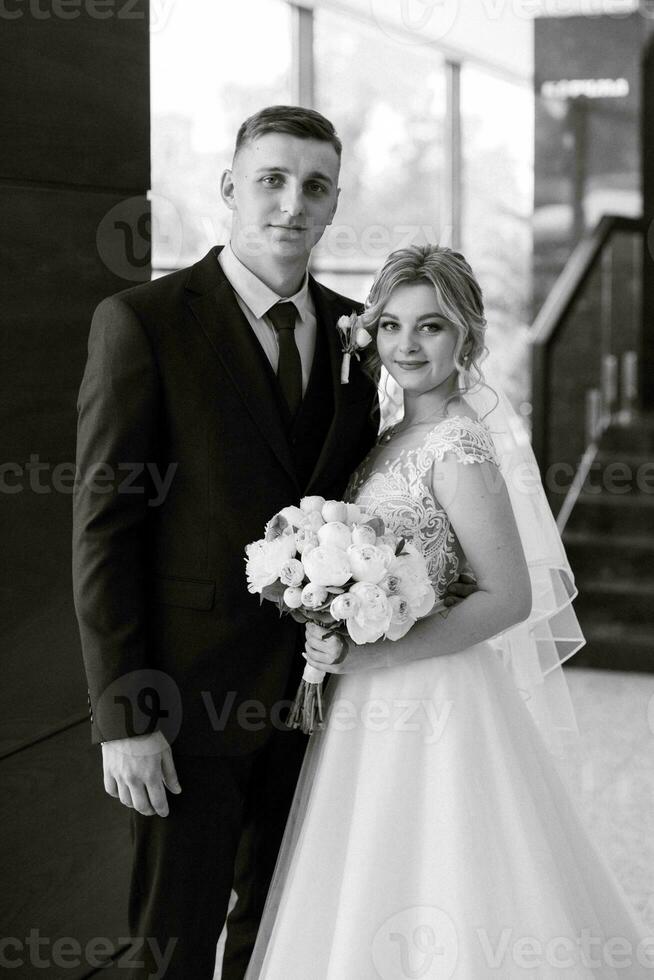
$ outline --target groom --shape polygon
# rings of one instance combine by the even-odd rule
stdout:
[[[305,737],[284,727],[283,719],[302,672],[303,633],[296,623],[246,591],[244,545],[258,538],[275,512],[309,494],[341,498],[349,476],[376,439],[376,387],[353,360],[349,384],[340,384],[341,351],[335,321],[361,306],[317,283],[307,272],[308,257],[337,210],[341,143],[331,123],[314,110],[274,105],[248,118],[238,132],[232,169],[224,172],[220,191],[233,219],[230,245],[215,248],[191,267],[109,297],[97,307],[90,330],[87,363],[79,392],[77,474],[74,496],[73,585],[89,691],[93,742],[102,744],[105,789],[130,809],[133,853],[128,922],[135,941],[129,977],[210,980],[233,885],[239,900],[228,918],[222,978],[243,980],[306,745]],[[462,583],[451,590],[462,597],[472,590]]]
[[[74,496],[73,569],[74,594],[89,689],[93,743],[102,742],[105,790],[131,809],[133,856],[128,923],[136,941],[130,977],[161,976],[161,958],[168,959],[167,980],[210,980],[233,883],[239,900],[229,920],[222,977],[237,980],[244,975],[307,740],[283,726],[284,703],[294,695],[303,665],[301,628],[245,588],[244,549],[276,511],[309,493],[341,498],[349,475],[374,442],[377,427],[375,386],[354,361],[347,386],[340,383],[341,350],[335,321],[360,306],[316,282],[307,272],[308,257],[336,211],[341,144],[331,123],[317,112],[297,107],[272,106],[246,119],[238,133],[232,169],[224,172],[220,191],[233,219],[230,245],[215,248],[191,267],[109,297],[98,306],[91,324],[87,363],[78,398],[77,478]]]

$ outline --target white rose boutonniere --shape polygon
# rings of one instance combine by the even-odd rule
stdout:
[[[372,336],[361,324],[359,315],[353,312],[349,316],[343,315],[337,320],[337,327],[340,333],[343,352],[343,356],[341,368],[341,383],[346,385],[349,381],[350,364],[352,356],[359,358],[359,352],[372,342]]]

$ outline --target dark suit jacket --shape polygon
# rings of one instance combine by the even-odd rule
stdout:
[[[372,382],[353,361],[349,385],[339,384],[341,352],[335,324],[339,316],[361,307],[309,278],[320,330],[327,345],[334,410],[324,444],[308,482],[300,479],[273,372],[217,260],[218,247],[192,267],[114,295],[98,305],[90,330],[87,362],[78,398],[77,478],[73,498],[73,586],[87,678],[93,742],[160,728],[178,750],[198,754],[241,754],[261,746],[280,719],[275,710],[304,662],[298,657],[299,627],[288,617],[280,618],[274,606],[246,592],[244,546],[263,535],[264,525],[276,511],[309,493],[339,499],[350,474],[372,445],[376,434],[376,394]],[[158,487],[154,475],[173,477],[165,494]]]

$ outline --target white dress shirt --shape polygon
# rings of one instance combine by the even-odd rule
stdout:
[[[308,273],[306,273],[301,287],[293,296],[281,297],[261,280],[240,261],[228,243],[219,253],[218,260],[235,293],[239,305],[255,333],[273,369],[277,373],[279,354],[278,333],[266,313],[278,301],[293,302],[297,310],[295,337],[301,361],[302,371],[302,392],[306,392],[314,356],[316,343],[317,321],[314,304],[308,286]]]

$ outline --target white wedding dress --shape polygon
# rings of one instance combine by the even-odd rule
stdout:
[[[311,737],[246,980],[522,980],[564,980],[654,978],[654,945],[583,826],[569,793],[511,675],[493,643],[484,642],[460,653],[331,677],[326,689],[326,727]],[[448,451],[463,465],[497,458],[493,440],[485,424],[461,415],[436,424],[413,448],[394,449],[394,440],[379,443],[353,478],[348,493],[367,513],[381,516],[389,529],[419,544],[428,560],[432,583],[441,597],[465,561],[446,515],[429,489],[431,465]],[[410,633],[397,643],[412,644]]]

